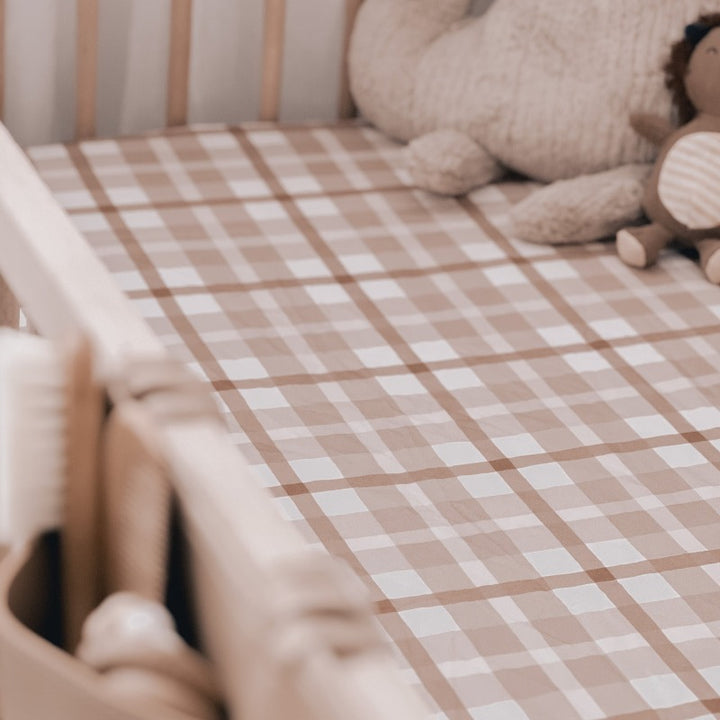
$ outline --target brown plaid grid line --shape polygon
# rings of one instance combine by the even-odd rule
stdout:
[[[720,486],[717,467],[720,456],[720,293],[685,256],[668,254],[657,268],[639,273],[622,265],[609,244],[557,248],[524,244],[512,238],[508,209],[532,187],[516,182],[485,188],[462,200],[439,198],[406,187],[399,147],[363,125],[285,127],[257,124],[240,127],[205,126],[134,138],[30,149],[38,170],[132,301],[172,352],[213,383],[235,441],[273,495],[282,513],[313,543],[345,559],[366,580],[404,673],[426,698],[434,718],[508,720],[556,718],[699,719],[720,715]]]

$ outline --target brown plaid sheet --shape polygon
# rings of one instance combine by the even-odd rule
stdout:
[[[709,284],[691,259],[669,252],[655,269],[639,272],[622,265],[609,244],[557,248],[524,244],[509,236],[508,209],[528,188],[518,183],[489,187],[460,200],[437,198],[404,186],[399,148],[371,129],[355,125],[293,128],[251,125],[238,128],[200,127],[155,136],[30,149],[38,170],[135,305],[170,349],[212,382],[235,440],[288,518],[314,543],[347,560],[372,589],[381,623],[394,644],[406,676],[425,695],[433,718],[498,720],[705,719],[720,716],[720,289]]]

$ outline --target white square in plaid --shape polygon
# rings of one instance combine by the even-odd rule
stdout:
[[[94,207],[95,203],[93,197],[89,191],[84,190],[63,191],[54,193],[55,198],[65,210],[70,210],[78,208]]]
[[[296,200],[296,204],[303,214],[308,217],[322,217],[335,216],[339,214],[338,206],[328,198],[315,198],[311,199]]]
[[[254,410],[275,409],[273,408],[289,407],[290,405],[286,398],[278,388],[252,388],[240,390],[242,396],[250,408]]]
[[[469,710],[473,720],[528,720],[528,716],[523,710],[518,703],[512,700],[507,700],[479,707],[471,708]]]
[[[329,516],[337,516],[368,512],[368,508],[354,489],[348,488],[314,493],[313,497],[325,514]],[[316,463],[309,465],[310,461],[290,461],[294,469],[301,464],[299,475],[309,480],[312,474],[312,479],[330,479],[317,476],[315,468],[321,473],[329,474],[330,468]],[[340,477],[340,472],[336,469],[337,473],[334,477]]]
[[[420,638],[461,631],[454,619],[444,607],[430,607],[428,608],[419,608],[399,612],[400,616],[413,633]]]
[[[291,521],[299,521],[304,520],[304,517],[291,497],[276,497],[272,500],[284,518]]]
[[[612,318],[610,319],[600,320],[589,323],[598,336],[606,340],[610,340],[634,336],[637,334],[633,327],[623,319],[619,318]]]
[[[379,377],[376,379],[388,395],[393,396],[401,396],[424,395],[428,393],[425,388],[414,375],[406,374],[401,375],[394,375],[383,377]]]
[[[561,260],[554,260],[550,261],[538,262],[534,264],[535,269],[548,281],[553,281],[565,279],[572,279],[580,277],[577,272],[567,261]]]
[[[114,273],[113,277],[123,291],[130,292],[128,291],[147,290],[147,285],[142,275],[137,271],[131,270],[127,271]]]
[[[89,156],[87,157],[106,155],[114,155],[119,154],[119,148],[118,143],[112,140],[104,140],[100,141],[96,140],[86,141],[80,143],[80,147],[84,155]]]
[[[448,660],[438,663],[438,666],[446,678],[452,678],[469,677],[477,675],[484,675],[492,672],[492,669],[485,659],[479,656],[475,656],[468,659]]]
[[[542,446],[527,432],[522,434],[493,438],[493,442],[504,455],[509,458],[518,457],[542,453],[544,452]]]
[[[469,368],[458,368],[454,369],[442,369],[434,371],[434,374],[447,390],[453,391],[461,389],[476,387],[483,387],[485,386],[481,379]]]
[[[700,431],[712,430],[720,427],[720,408],[709,406],[696,408],[692,410],[680,411],[684,418],[696,429]]]
[[[49,145],[37,146],[28,148],[27,151],[28,155],[35,161],[47,160],[66,159],[68,155],[66,146],[59,144],[51,144]]]
[[[402,298],[406,296],[401,287],[394,280],[371,280],[360,282],[359,285],[371,300],[380,300]]]
[[[409,344],[412,350],[422,362],[429,363],[438,362],[448,360],[457,359],[458,355],[449,343],[444,340],[437,340],[433,341],[426,341]]]
[[[268,201],[266,202],[253,202],[245,203],[245,210],[250,217],[257,222],[261,222],[271,220],[279,220],[287,218],[287,214],[281,203],[276,201]]]
[[[332,284],[322,284],[318,285],[311,285],[305,286],[305,290],[314,302],[319,305],[325,305],[349,303],[350,299],[346,291],[341,286]]]
[[[128,228],[138,230],[164,228],[165,224],[159,213],[154,210],[149,210],[125,210],[120,213],[121,218]]]
[[[535,465],[518,469],[524,478],[537,490],[542,490],[554,487],[565,486],[574,484],[572,480],[558,463],[544,463],[539,465]]]
[[[343,255],[339,256],[339,259],[347,271],[349,273],[356,276],[363,273],[383,272],[383,267],[375,255],[362,253],[361,254]]]
[[[257,358],[247,357],[248,358],[225,359],[217,360],[229,380],[238,381],[268,377],[268,372],[262,364]]]
[[[700,673],[710,685],[716,693],[720,694],[720,665],[699,670]]]
[[[668,420],[659,415],[649,415],[630,418],[625,418],[627,423],[639,437],[646,438],[658,437],[665,435],[676,435],[676,430]]]
[[[645,649],[649,647],[647,641],[637,632],[620,635],[614,635],[607,637],[599,637],[594,640],[599,648],[606,654],[619,653],[637,649]]]
[[[457,442],[450,442],[432,445],[433,450],[443,462],[446,465],[450,467],[454,466],[484,462],[485,458],[482,454],[472,443],[463,441]]]
[[[631,679],[631,684],[651,709],[659,709],[668,708],[694,702],[698,699],[682,681],[674,674],[666,674],[664,675],[657,675],[639,679]]]
[[[160,274],[165,285],[170,288],[195,287],[202,287],[205,283],[194,267],[186,266],[181,267],[176,267],[158,268],[158,273]]]
[[[609,540],[593,543],[588,543],[588,547],[598,559],[602,562],[605,567],[609,567],[645,561],[644,556],[627,540],[623,538]]]
[[[544,328],[538,328],[537,331],[549,346],[554,347],[559,347],[584,343],[583,338],[576,329],[569,325],[561,325],[557,326]]]
[[[462,570],[476,587],[480,587],[486,585],[497,585],[497,579],[488,569],[486,565],[480,560],[468,561],[458,563]]]
[[[553,589],[553,592],[574,616],[594,612],[600,612],[614,608],[615,606],[605,593],[596,585],[591,584],[579,586]]]
[[[148,319],[165,317],[165,311],[155,298],[137,298],[130,300],[143,318]]]
[[[231,180],[228,184],[234,195],[239,198],[245,198],[266,197],[270,195],[270,190],[267,184],[263,181],[259,179],[253,179],[249,180]]]
[[[318,258],[310,258],[298,260],[286,260],[285,263],[296,278],[301,279],[305,279],[317,277],[329,277],[331,274],[328,268],[324,262]]]
[[[627,364],[636,367],[665,361],[665,358],[653,347],[645,342],[624,347],[619,347],[615,348],[615,352],[624,359]]]
[[[493,472],[474,475],[460,476],[457,478],[472,497],[479,498],[492,497],[502,495],[510,495],[515,494],[513,490],[498,473]]]
[[[492,284],[497,287],[502,287],[512,285],[529,283],[526,277],[515,265],[504,265],[483,270],[483,273]]]
[[[696,640],[705,639],[714,640],[716,636],[712,630],[706,624],[697,624],[692,626],[684,625],[677,627],[663,629],[663,632],[670,641],[675,644],[680,644],[684,642],[691,642]],[[717,668],[719,674],[718,679],[720,682],[720,667]]]
[[[477,262],[484,262],[503,259],[507,256],[495,242],[489,241],[482,243],[469,243],[461,246],[462,250],[470,260]]]
[[[394,366],[403,364],[400,358],[394,350],[388,346],[378,346],[374,347],[353,349],[353,351],[363,365],[368,368],[376,368]]]
[[[693,467],[705,464],[709,461],[692,445],[684,444],[680,445],[659,447],[654,449],[655,453],[661,457],[668,466],[674,469]]]
[[[134,186],[122,186],[120,187],[106,187],[105,191],[111,203],[117,207],[140,204],[148,204],[149,200],[148,196],[141,188]]]
[[[418,573],[413,570],[396,570],[391,572],[375,574],[371,576],[373,580],[378,586],[385,596],[390,599],[405,598],[431,594],[432,590],[426,584]]]
[[[222,311],[220,307],[211,294],[199,293],[198,294],[180,295],[176,295],[174,299],[184,314],[189,316],[206,314],[221,313]]]
[[[280,180],[287,193],[289,194],[318,193],[322,191],[322,187],[312,176],[298,176],[294,177],[281,177]]]
[[[570,367],[578,373],[594,372],[606,370],[611,368],[610,364],[603,358],[601,354],[595,351],[572,353],[563,355],[563,358]]]
[[[620,579],[619,582],[637,603],[641,604],[673,599],[679,598],[678,594],[674,589],[662,575],[655,573],[650,573],[628,578]]]
[[[78,213],[70,216],[75,226],[82,232],[105,232],[110,230],[110,225],[105,216],[98,212],[90,212],[86,213]]]
[[[237,148],[238,143],[236,139],[231,133],[223,132],[217,132],[215,133],[199,133],[195,136],[200,145],[207,150],[224,150]]]
[[[582,572],[582,568],[569,552],[563,548],[553,548],[544,550],[525,553],[525,557],[535,569],[540,576],[545,577]]]
[[[281,132],[272,130],[260,130],[258,131],[250,131],[246,133],[248,138],[256,147],[267,147],[279,145],[285,145],[287,142],[287,138],[285,134]]]

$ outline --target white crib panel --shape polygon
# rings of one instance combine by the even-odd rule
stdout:
[[[280,117],[282,121],[331,120],[337,118],[341,80],[343,40],[345,23],[345,1],[339,0],[287,0],[286,30]]]
[[[99,16],[99,44],[97,126],[98,135],[110,135],[127,134],[165,125],[170,19],[170,0],[121,0],[101,0]]]
[[[243,0],[239,3],[226,0],[202,0],[193,4],[188,118],[190,122],[210,122],[214,121],[235,122],[245,119],[252,119],[258,117],[261,77],[262,33],[264,5],[263,0]]]
[[[52,140],[72,140],[74,129],[75,75],[75,0],[6,0],[5,64],[5,124],[21,144],[39,144]]]

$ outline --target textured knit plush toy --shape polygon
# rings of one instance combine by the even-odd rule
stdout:
[[[720,283],[720,14],[704,15],[695,23],[686,28],[684,39],[673,46],[670,61],[666,64],[667,85],[672,90],[680,121],[684,124],[677,130],[662,117],[645,115],[633,116],[632,122],[637,131],[652,141],[662,144],[660,153],[644,195],[643,207],[652,224],[621,230],[616,237],[619,256],[630,266],[644,267],[653,263],[662,249],[673,239],[698,248],[702,268],[713,283]]]
[[[677,29],[694,20],[702,12],[720,10],[719,0],[496,0],[481,18],[466,17],[471,0],[364,0],[355,26],[349,56],[352,90],[361,113],[385,133],[408,143],[409,166],[413,182],[419,187],[443,194],[460,194],[499,178],[509,169],[549,184],[519,203],[514,211],[515,235],[536,242],[584,241],[615,234],[619,229],[640,219],[642,194],[657,148],[636,134],[626,121],[628,108],[671,114],[671,101],[663,82],[662,61]]]

